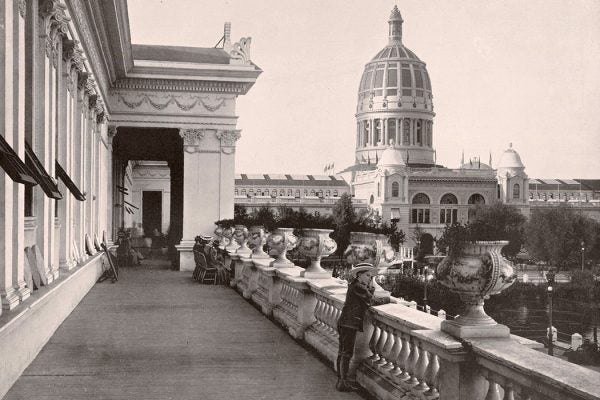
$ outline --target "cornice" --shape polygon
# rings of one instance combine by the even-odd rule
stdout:
[[[176,80],[174,79],[150,79],[124,78],[116,81],[113,86],[114,89],[133,90],[173,91],[182,92],[210,92],[221,93],[244,94],[250,89],[254,82],[231,82],[209,81]]]

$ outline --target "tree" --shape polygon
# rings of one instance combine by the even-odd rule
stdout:
[[[350,233],[357,218],[352,202],[351,196],[347,193],[343,193],[334,205],[332,210],[333,222],[335,226],[335,232],[331,235],[338,245],[336,253],[341,256],[349,245],[350,243]]]
[[[406,235],[402,230],[398,230],[397,227],[398,219],[391,219],[390,229],[391,233],[390,234],[390,245],[393,247],[394,251],[399,252],[400,246],[406,242]]]
[[[525,236],[524,227],[526,220],[525,216],[514,206],[501,203],[496,203],[492,205],[479,205],[474,208],[469,223],[469,229],[473,240],[481,240],[485,241],[494,240],[508,240],[509,244],[502,249],[502,254],[509,258],[514,258],[520,251],[525,241]]]
[[[577,213],[565,206],[534,211],[525,227],[526,237],[526,246],[530,255],[535,258],[552,264],[560,270],[579,267],[581,258],[581,241],[585,244],[586,252],[592,260],[599,251],[598,246],[600,231],[600,224],[592,219]]]

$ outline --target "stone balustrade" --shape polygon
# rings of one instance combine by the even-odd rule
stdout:
[[[381,399],[434,399],[487,400],[600,399],[600,374],[590,370],[547,355],[537,349],[541,344],[519,337],[458,339],[441,330],[442,318],[417,310],[413,304],[396,298],[397,303],[372,307],[366,317],[363,331],[358,334],[351,370],[355,371],[357,382],[375,397]],[[302,276],[303,269],[296,266],[277,268],[272,266],[273,259],[253,259],[248,255],[236,255],[234,251],[221,250],[231,270],[231,286],[289,332],[292,337],[306,343],[334,365],[337,356],[338,344],[337,323],[344,303],[347,285],[344,281],[330,277],[309,279]]]

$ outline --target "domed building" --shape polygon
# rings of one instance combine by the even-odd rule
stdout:
[[[433,142],[433,127],[434,111],[431,81],[424,61],[404,45],[402,31],[403,19],[398,8],[394,7],[388,20],[389,30],[388,44],[375,55],[366,65],[359,85],[356,118],[357,122],[355,164],[344,171],[349,177],[355,198],[365,200],[384,221],[397,220],[400,228],[408,234],[409,244],[423,247],[426,253],[434,253],[434,238],[439,237],[448,223],[469,221],[469,209],[478,204],[489,204],[499,201],[520,205],[524,213],[528,213],[528,179],[518,153],[511,146],[503,155],[497,171],[489,163],[484,165],[478,157],[465,162],[463,157],[458,168],[452,169],[436,164],[436,152]]]

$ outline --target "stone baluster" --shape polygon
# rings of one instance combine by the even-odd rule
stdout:
[[[376,345],[376,352],[379,356],[378,361],[373,365],[377,368],[387,363],[387,361],[384,356],[384,348],[388,335],[385,329],[385,325],[380,322],[377,322],[380,331],[380,335]]]
[[[433,353],[430,353],[430,358],[426,374],[426,378],[429,388],[429,390],[425,392],[426,397],[437,398],[439,395],[439,370],[440,368],[439,359],[437,355]]]
[[[402,350],[402,345],[401,332],[393,329],[392,333],[394,337],[394,344],[390,353],[389,359],[393,362],[393,368],[386,374],[393,378],[401,374],[402,372],[399,362],[399,358]]]
[[[369,348],[373,354],[365,360],[366,363],[373,366],[380,359],[377,353],[377,345],[381,331],[380,330],[376,323],[373,323],[373,332],[369,342]]]
[[[394,367],[393,360],[394,360],[392,351],[395,343],[396,339],[393,333],[393,329],[389,326],[386,325],[385,327],[387,339],[383,348],[383,355],[386,361],[385,365],[380,363],[380,370],[384,373],[393,369]]]
[[[327,299],[326,307],[326,327],[329,334],[334,334],[336,330],[334,327],[333,320],[334,319],[335,307],[331,300]]]
[[[503,400],[515,400],[514,394],[514,390],[513,385],[509,382],[504,388],[503,386],[504,391],[504,395]]]
[[[410,377],[407,381],[408,384],[413,385],[417,385],[419,382],[417,376],[417,368],[420,354],[419,347],[415,339],[411,337],[410,340],[411,352],[410,357],[407,364],[407,369],[409,373]]]
[[[317,302],[314,313],[316,321],[315,322],[315,326],[317,329],[321,329],[326,327],[326,325],[323,320],[323,316],[325,308],[325,304],[322,297],[321,296],[317,296]]]
[[[499,384],[493,380],[488,378],[489,385],[485,400],[502,400],[499,389]]]
[[[416,365],[415,376],[418,378],[419,382],[415,389],[419,391],[423,391],[424,392],[429,390],[429,387],[427,383],[427,368],[430,361],[429,356],[429,352],[423,349],[421,343],[418,344],[419,352],[419,357]]]
[[[410,378],[409,367],[408,367],[411,354],[410,336],[406,333],[402,333],[402,349],[400,355],[398,359],[398,363],[402,369],[402,373],[396,377],[398,381],[406,380]]]

